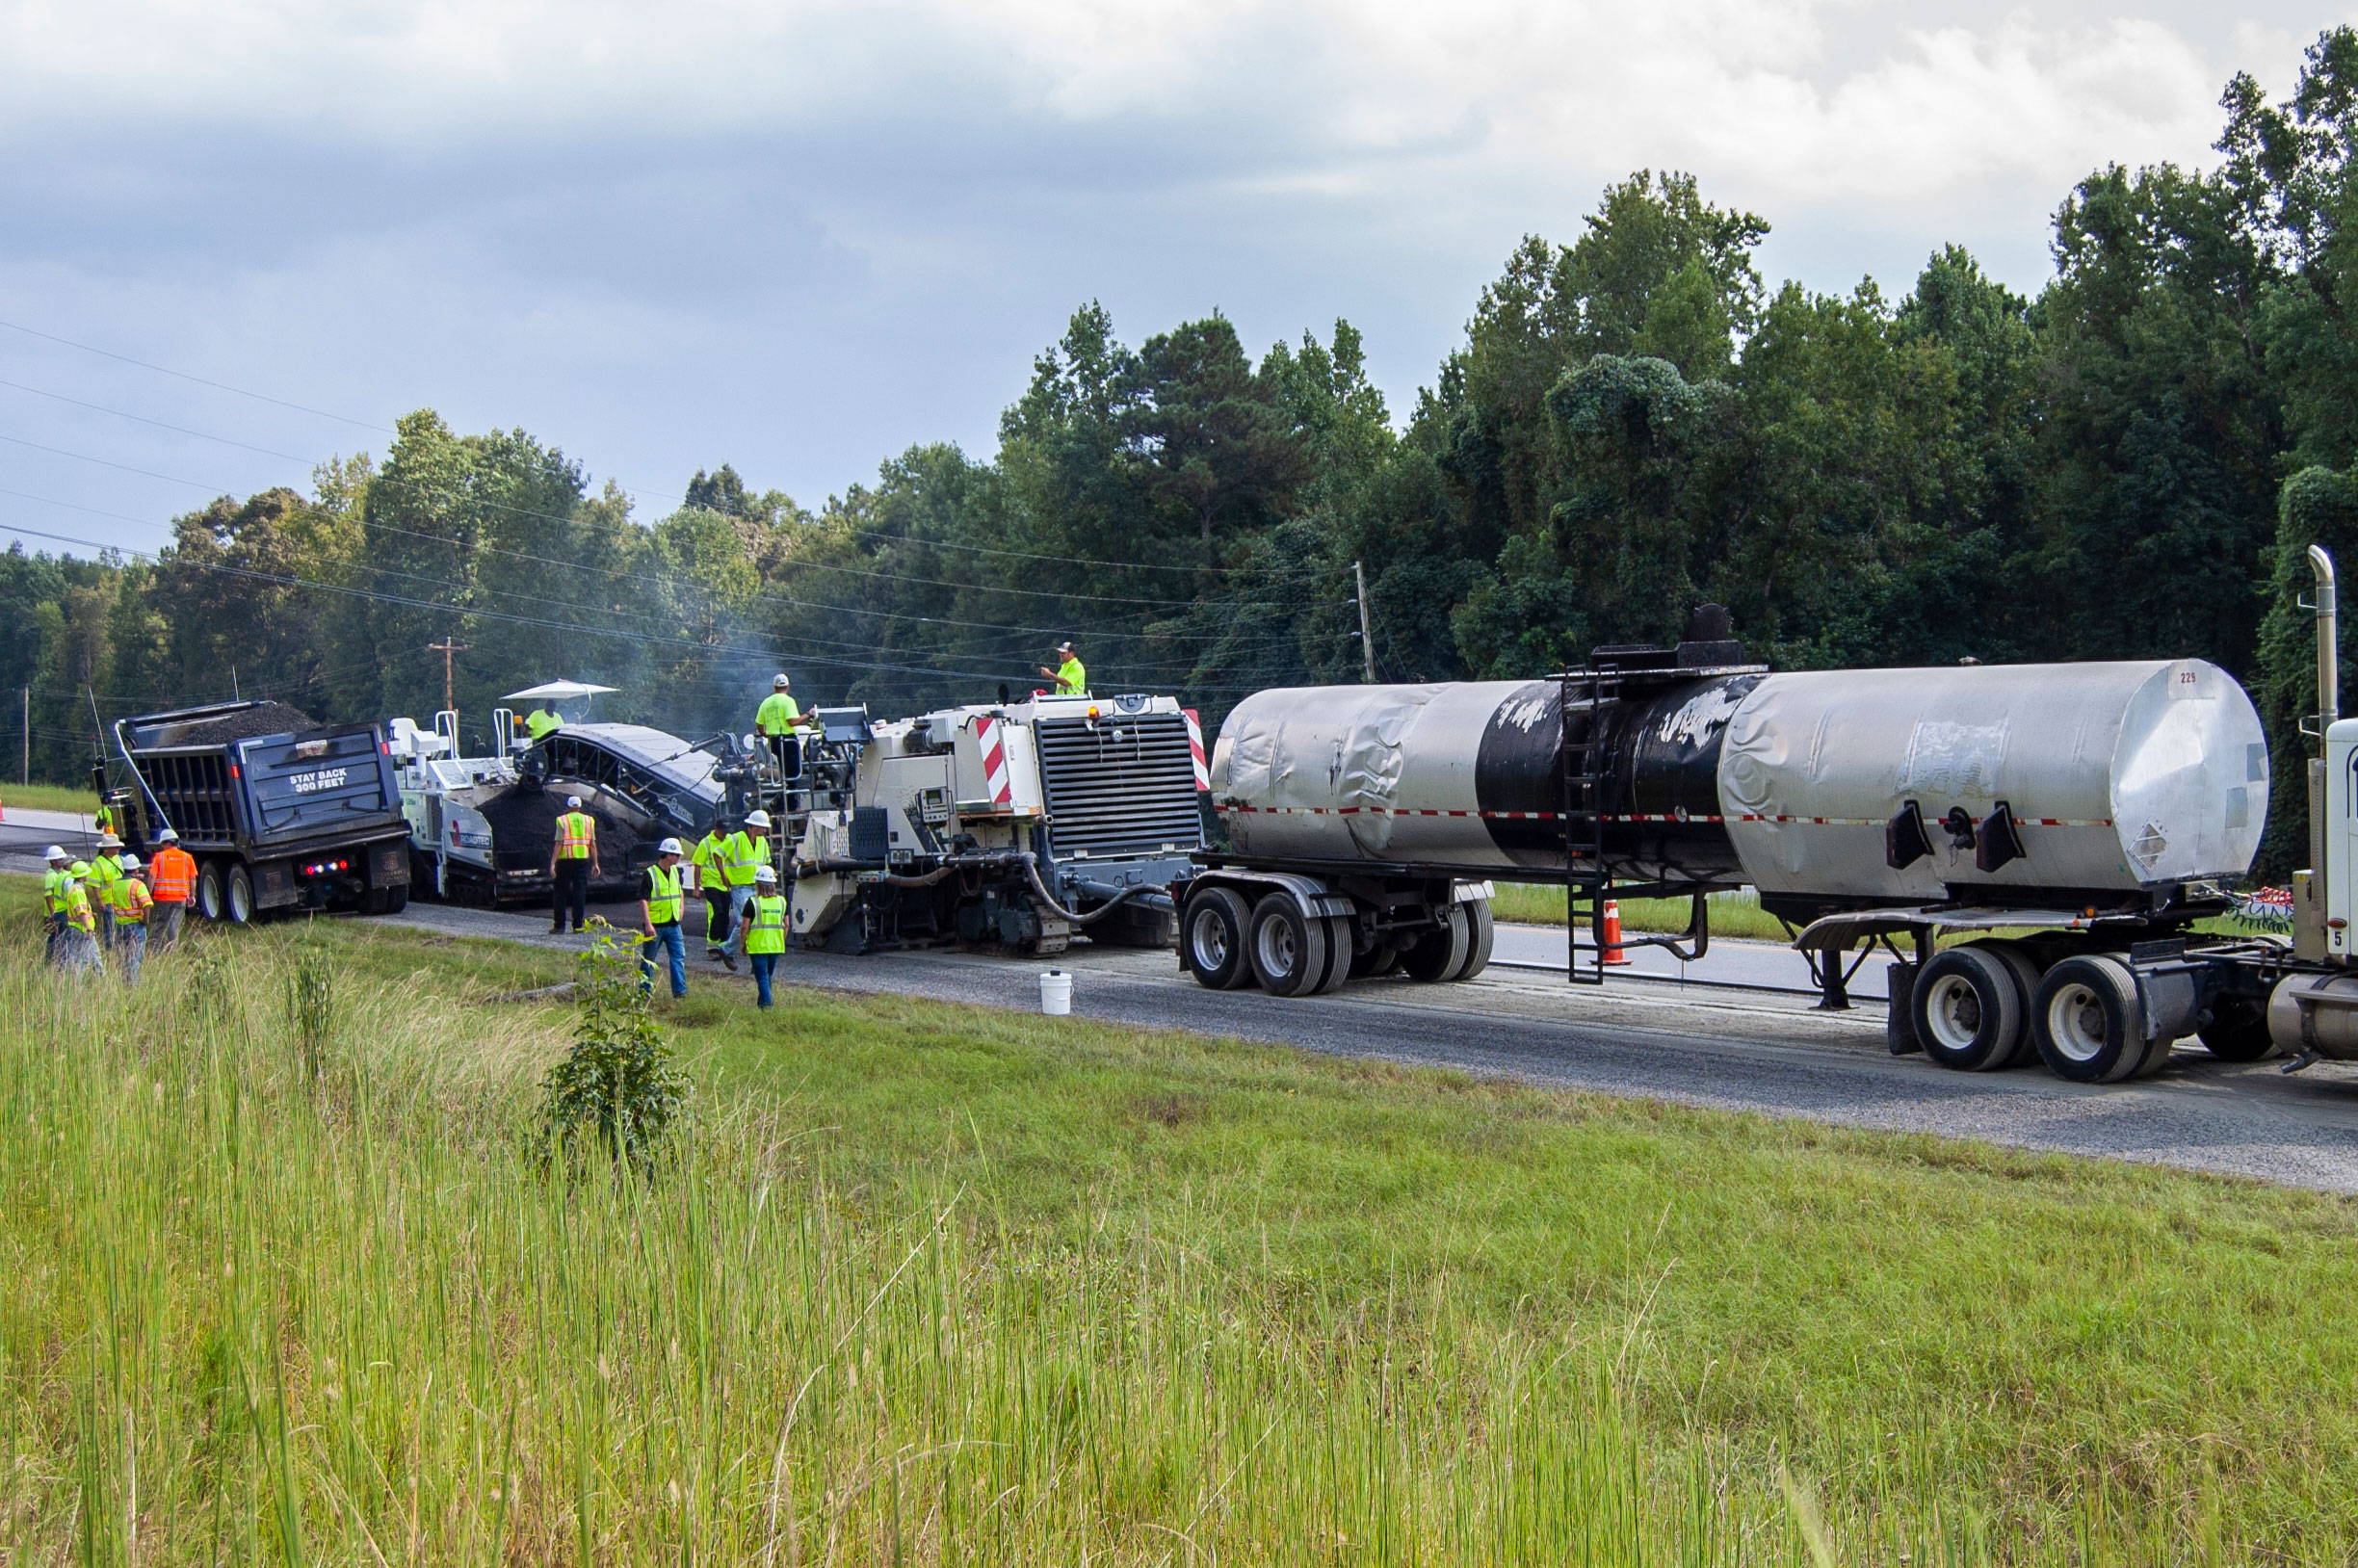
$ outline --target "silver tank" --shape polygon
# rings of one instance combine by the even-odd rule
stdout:
[[[1758,674],[1656,675],[1594,716],[1575,710],[1574,734],[1595,724],[1608,783],[1607,864],[1621,875],[1749,881],[1764,891],[1850,900],[1938,901],[1959,886],[2004,887],[2045,898],[2133,894],[2187,880],[2241,875],[2256,851],[2267,810],[2267,750],[2257,714],[2240,687],[2214,665],[2188,660]],[[1563,866],[1558,741],[1564,728],[1557,682],[1547,681],[1279,689],[1248,696],[1223,723],[1210,769],[1214,800],[1240,853],[1291,859],[1432,862],[1474,868],[1547,870]],[[1954,807],[1978,823],[2003,800],[2019,827],[2023,857],[1987,874],[1937,825]],[[1897,872],[1886,864],[1885,824],[1912,799],[1931,830],[1932,853]]]

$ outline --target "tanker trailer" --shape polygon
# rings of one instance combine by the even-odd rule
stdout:
[[[2248,1061],[2286,1043],[2288,1025],[2269,1031],[2269,997],[2315,1040],[2345,1025],[2358,1058],[2358,978],[2346,998],[2282,941],[2190,939],[2192,923],[2230,908],[2225,886],[2247,873],[2266,819],[2269,756],[2257,713],[2231,676],[2201,660],[1776,673],[1752,665],[1702,616],[1707,632],[1673,648],[1599,648],[1585,666],[1543,681],[1283,690],[1255,693],[1231,712],[1213,751],[1212,798],[1231,841],[1181,885],[1181,961],[1202,983],[1303,995],[1398,966],[1419,980],[1465,980],[1486,961],[1489,882],[1560,882],[1593,917],[1607,896],[1691,896],[1695,914],[1684,936],[1627,937],[1698,957],[1708,942],[1706,893],[1751,884],[1829,983],[1860,942],[1894,952],[1892,1045],[1958,1069],[1991,1069],[2040,1057],[2066,1078],[2107,1082],[2159,1067],[2174,1039],[2196,1032],[2216,1056]],[[1601,982],[1594,945],[1576,938],[1572,979]],[[2012,933],[1936,952],[1939,934],[1958,930]],[[2358,771],[2338,800],[2358,828]],[[2349,725],[2344,764],[2358,769],[2358,724]],[[2312,920],[2322,955],[2330,928]]]

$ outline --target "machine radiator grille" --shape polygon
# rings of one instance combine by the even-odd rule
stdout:
[[[1099,718],[1094,727],[1079,719],[1042,719],[1035,726],[1047,805],[1051,854],[1059,861],[1151,855],[1201,847],[1201,823],[1191,747],[1184,717],[1178,714],[1113,715]]]

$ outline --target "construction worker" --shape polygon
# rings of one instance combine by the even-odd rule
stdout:
[[[738,945],[747,958],[756,983],[758,1007],[768,1010],[773,1005],[772,987],[774,968],[785,948],[784,938],[787,921],[787,901],[778,895],[776,874],[772,865],[759,866],[745,921],[739,927]]]
[[[1085,694],[1087,691],[1087,676],[1085,667],[1078,658],[1074,643],[1067,640],[1059,644],[1056,653],[1059,663],[1058,667],[1038,666],[1040,673],[1056,681],[1056,695]]]
[[[758,706],[755,727],[772,751],[782,778],[799,772],[799,757],[795,767],[788,767],[788,743],[806,722],[796,700],[790,693],[790,678],[782,671],[774,676],[773,693]]]
[[[91,897],[96,922],[96,939],[101,949],[112,949],[114,939],[113,905],[107,892],[122,875],[117,857],[122,849],[122,843],[117,835],[110,831],[100,836],[96,852],[88,863],[88,871],[82,879]]]
[[[727,836],[724,832],[719,819],[696,846],[691,860],[695,889],[702,897],[706,906],[708,961],[730,962],[726,950],[733,928],[730,894],[724,870]]]
[[[767,835],[772,823],[767,812],[758,809],[747,814],[742,829],[725,840],[722,847],[723,872],[728,886],[732,923],[742,928],[747,905],[753,897],[758,870],[771,861]],[[724,961],[733,971],[735,964],[724,954]]]
[[[158,953],[176,947],[187,904],[193,897],[197,875],[196,859],[179,848],[177,832],[168,826],[159,833],[160,846],[148,862],[148,875],[154,909],[149,918],[149,937]]]
[[[106,902],[113,918],[115,950],[121,964],[126,985],[137,986],[147,939],[147,923],[153,901],[141,873],[141,864],[136,856],[126,853],[119,857],[118,877],[106,890]]]
[[[101,836],[119,833],[120,824],[115,808],[103,800],[93,815],[93,832]]]
[[[595,820],[584,811],[582,797],[567,796],[566,810],[558,817],[548,871],[554,881],[552,896],[552,934],[565,933],[568,910],[575,932],[586,930],[588,888],[591,879],[602,875],[597,844]]]
[[[60,961],[60,948],[64,933],[67,929],[68,889],[72,879],[69,871],[70,859],[63,847],[52,845],[45,851],[46,868],[41,882],[43,921],[45,934],[44,962],[54,964]]]
[[[91,902],[84,883],[91,871],[89,863],[76,861],[69,866],[65,891],[67,902],[66,929],[60,943],[59,961],[62,966],[79,973],[94,968],[102,977],[105,973],[105,962],[95,940],[95,923]]]
[[[660,946],[667,954],[672,996],[679,998],[687,994],[685,950],[681,928],[683,902],[679,867],[683,857],[683,846],[677,838],[667,838],[659,843],[657,860],[646,869],[641,902],[645,935],[642,941],[642,990],[651,993],[655,970],[654,952]]]
[[[563,719],[544,699],[524,719],[530,742],[537,744],[563,727]]]

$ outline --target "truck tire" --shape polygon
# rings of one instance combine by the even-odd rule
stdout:
[[[1978,944],[1947,950],[1926,962],[1913,988],[1910,1004],[1915,1035],[1926,1055],[1939,1066],[1961,1071],[1989,1071],[2011,1065],[2021,1045],[2025,1023],[2022,988],[2014,968],[2002,956]]]
[[[1354,922],[1349,917],[1330,916],[1323,920],[1326,933],[1326,965],[1324,974],[1312,994],[1328,994],[1341,988],[1350,978],[1355,950]]]
[[[1463,967],[1451,979],[1455,981],[1471,980],[1484,970],[1491,958],[1495,937],[1495,922],[1488,900],[1477,900],[1466,904],[1471,930],[1470,950]]]
[[[2004,1066],[2010,1067],[2030,1064],[2036,1059],[2036,1049],[2030,1027],[2030,1010],[2043,974],[2041,967],[2020,942],[2004,939],[1985,939],[1968,945],[1997,955],[2015,977],[2022,1020],[2014,1050]]]
[[[1461,974],[1471,954],[1473,941],[1472,923],[1463,904],[1453,904],[1440,916],[1438,928],[1422,937],[1402,954],[1402,967],[1413,979],[1429,984],[1447,981]]]
[[[2200,1026],[2197,1034],[2206,1048],[2217,1059],[2240,1063],[2267,1059],[2279,1054],[2279,1049],[2267,1028],[2266,1004],[2259,999],[2240,996],[2217,997],[2211,1009],[2211,1021]]]
[[[1326,978],[1328,957],[1327,928],[1324,920],[1307,916],[1292,894],[1278,891],[1263,898],[1252,909],[1248,947],[1253,974],[1265,990],[1275,996],[1297,996],[1313,992]]]
[[[227,915],[231,923],[241,926],[251,925],[256,918],[251,877],[247,866],[239,864],[229,867],[226,881]]]
[[[1915,1032],[1913,1006],[1914,983],[1921,965],[1899,961],[1892,964],[1886,972],[1887,997],[1886,1043],[1888,1053],[1896,1057],[1924,1053]]]
[[[2132,974],[2122,961],[2108,955],[2083,955],[2063,959],[2047,972],[2033,1002],[2031,1024],[2039,1054],[2056,1075],[2079,1083],[2116,1083],[2135,1075],[2153,1053],[2142,1033],[2142,1011]],[[2158,1048],[2166,1054],[2166,1041]]]
[[[1200,984],[1213,989],[1234,989],[1252,984],[1254,976],[1247,950],[1251,912],[1242,896],[1229,888],[1216,887],[1200,890],[1188,901],[1180,939],[1188,966]]]
[[[226,895],[222,866],[218,860],[207,860],[201,865],[196,890],[197,913],[209,922],[223,922],[227,917]]]
[[[1399,967],[1401,953],[1387,942],[1379,941],[1366,952],[1354,954],[1349,972],[1352,979],[1379,977],[1390,973]]]
[[[386,889],[384,912],[388,914],[398,914],[404,911],[409,900],[410,889],[406,884]]]

